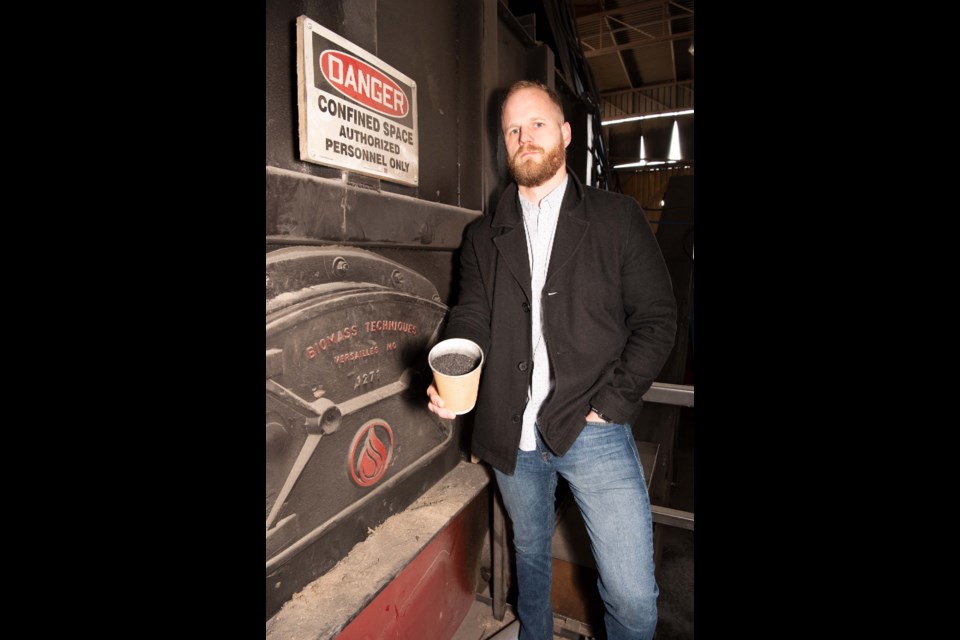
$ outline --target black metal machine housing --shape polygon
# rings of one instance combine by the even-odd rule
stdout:
[[[333,566],[369,530],[410,503],[460,460],[453,424],[425,411],[422,378],[424,357],[437,336],[447,309],[431,283],[423,276],[367,250],[343,246],[286,248],[266,254],[266,574],[269,616],[298,589]]]

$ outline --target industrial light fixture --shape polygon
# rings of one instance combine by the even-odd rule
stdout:
[[[658,160],[654,161],[648,160],[645,147],[645,143],[643,134],[640,135],[640,146],[639,159],[637,162],[615,165],[613,169],[636,168],[646,168],[657,167],[663,165],[670,165],[689,166],[690,162],[683,162],[678,121],[675,119],[672,128],[670,145],[666,160]]]
[[[642,160],[637,162],[617,165],[614,165],[614,169],[634,168],[649,167],[653,167],[663,165],[672,165],[687,166],[690,164],[673,160],[661,161],[644,161]]]
[[[642,120],[658,118],[675,117],[694,114],[694,109],[668,112],[638,116],[629,117],[601,122],[602,127],[621,123],[638,121]]]
[[[681,151],[678,122],[676,120],[672,130],[670,147],[667,156],[667,160],[647,160],[644,138],[642,133],[640,137],[640,157],[637,162],[615,165],[613,169],[636,168],[649,168],[674,165],[685,166],[690,164],[683,162]]]
[[[669,151],[667,156],[669,160],[677,161],[682,159],[680,147],[679,130],[677,121],[675,119],[673,126]]]

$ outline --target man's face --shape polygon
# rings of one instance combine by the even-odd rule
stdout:
[[[521,187],[537,187],[549,180],[565,165],[565,150],[571,139],[569,123],[564,122],[562,113],[545,92],[534,88],[526,88],[515,92],[504,105],[502,125],[510,172]]]

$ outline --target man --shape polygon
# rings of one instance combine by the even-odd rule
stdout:
[[[639,457],[629,423],[672,349],[676,328],[676,308],[669,275],[655,238],[638,203],[629,197],[585,186],[565,166],[565,151],[571,140],[571,125],[565,121],[559,96],[543,84],[521,80],[509,89],[502,106],[501,121],[509,167],[516,184],[507,188],[493,213],[469,225],[461,249],[461,283],[458,305],[452,309],[444,337],[470,338],[484,350],[485,362],[476,409],[472,451],[492,466],[513,528],[516,557],[520,640],[553,640],[551,596],[552,539],[557,473],[567,480],[586,523],[599,573],[598,588],[606,607],[605,624],[609,640],[652,638],[656,624],[658,588],[654,578],[651,512]],[[432,384],[428,390],[429,409],[444,418],[452,418]]]

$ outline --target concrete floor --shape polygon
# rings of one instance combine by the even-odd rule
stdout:
[[[656,570],[661,593],[658,601],[659,619],[655,640],[693,640],[694,532],[678,528],[662,526],[663,545],[660,564]],[[680,414],[675,453],[676,481],[671,490],[669,507],[694,512],[693,472],[694,448],[694,408],[683,408]],[[452,640],[516,640],[516,618],[509,604],[503,621],[498,621],[493,616],[488,597],[481,593]],[[555,635],[555,640],[580,640],[586,637],[566,632]]]

